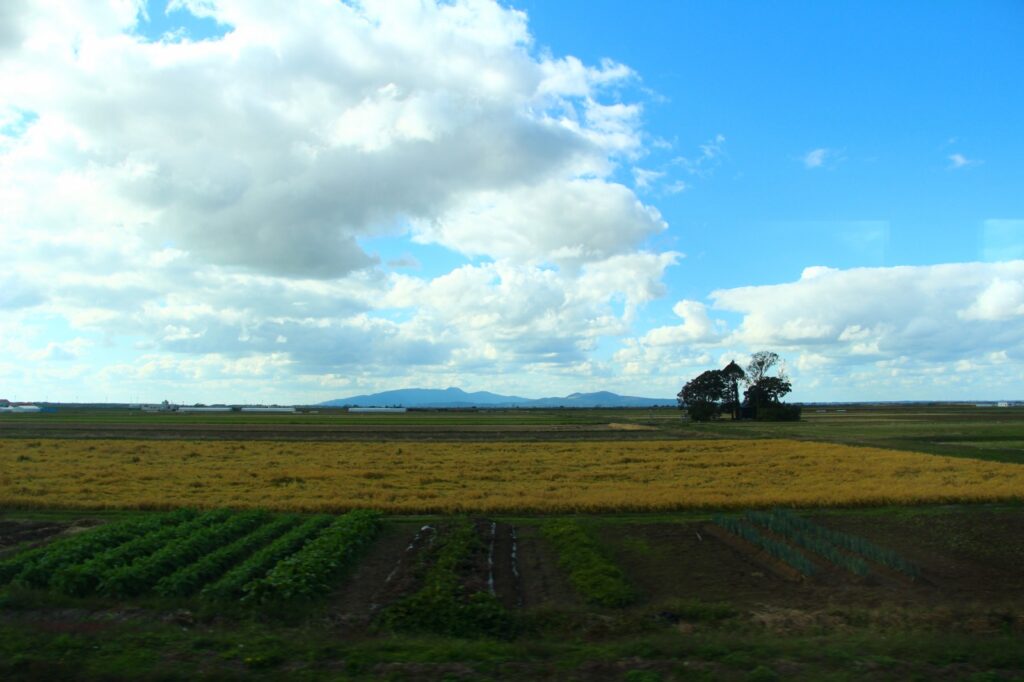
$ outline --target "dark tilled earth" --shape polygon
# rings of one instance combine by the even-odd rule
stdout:
[[[633,609],[649,610],[674,601],[725,603],[742,610],[818,612],[834,608],[878,608],[939,609],[997,613],[1024,612],[1024,507],[996,509],[960,508],[921,514],[824,513],[813,519],[829,528],[857,535],[896,552],[920,567],[923,576],[917,581],[874,564],[871,577],[861,578],[818,560],[821,571],[814,578],[803,578],[760,551],[706,521],[604,522],[598,516],[587,520],[613,560],[622,568],[640,595]],[[517,523],[481,518],[473,520],[484,548],[465,568],[465,588],[469,591],[492,589],[506,609],[592,610],[577,596],[534,522]],[[422,566],[430,563],[433,543],[450,522],[443,518],[430,521],[395,520],[386,524],[380,537],[330,598],[332,619],[347,630],[363,629],[387,605],[417,589]],[[0,520],[0,556],[94,526],[100,522],[87,518],[65,521],[18,520],[9,516]]]
[[[865,538],[875,544],[894,550],[921,569],[921,578],[916,580],[872,563],[870,577],[861,578],[816,559],[821,573],[810,579],[800,578],[767,555],[703,522],[607,525],[601,532],[613,555],[641,591],[643,602],[652,603],[675,598],[726,602],[741,606],[765,605],[782,608],[821,608],[829,606],[1020,609],[1024,602],[1024,510],[1014,509],[1003,511],[895,516],[860,514],[827,514],[814,520],[828,527]]]
[[[92,519],[84,518],[71,521],[45,521],[6,519],[0,519],[0,560],[12,554],[17,550],[37,546],[45,542],[70,534],[87,530],[103,522]]]
[[[799,578],[756,549],[701,520],[660,516],[647,522],[591,516],[585,520],[640,594],[635,604],[622,610],[589,607],[575,594],[551,549],[543,542],[536,519],[473,519],[483,547],[461,568],[466,591],[492,589],[505,607],[529,615],[527,622],[547,622],[566,642],[597,643],[663,628],[678,639],[679,651],[695,651],[701,641],[729,643],[728,637],[794,637],[844,636],[885,638],[911,632],[913,636],[998,637],[1005,642],[1024,636],[1024,583],[1019,572],[1024,563],[1024,509],[966,507],[915,513],[826,512],[813,517],[816,522],[895,550],[921,567],[924,579],[913,581],[874,566],[874,577],[866,580],[827,566],[812,579]],[[359,668],[343,651],[346,642],[390,641],[372,626],[383,608],[420,587],[419,579],[452,521],[446,518],[419,520],[392,519],[363,558],[327,598],[326,610],[309,612],[318,634],[339,641],[339,653],[315,664],[320,671],[360,669],[360,679],[478,679],[482,670],[493,679],[544,680],[621,680],[645,670],[655,679],[748,679],[748,670],[721,655],[683,657],[651,651],[599,660],[549,661],[539,654],[500,663],[390,660]],[[254,624],[218,615],[211,620],[200,604],[168,607],[149,602],[30,601],[15,608],[0,607],[0,625],[15,631],[90,638],[97,650],[129,629],[165,628],[202,634],[198,641],[218,641]],[[960,660],[932,662],[909,650],[905,654],[894,648],[895,657],[857,659],[859,679],[963,679],[992,670],[992,665]],[[0,549],[30,546],[97,523],[89,519],[61,521],[18,520],[9,513],[0,522]],[[814,679],[826,664],[802,648],[795,659],[787,653],[767,662],[780,679]],[[174,649],[170,656],[209,657],[202,670],[247,674],[244,659],[223,660],[223,653]],[[282,675],[312,665],[296,658],[273,669]],[[257,620],[280,635],[289,632],[268,612]],[[528,639],[514,645],[540,653],[546,643]],[[1014,679],[1020,671],[1008,668],[991,679]],[[33,673],[24,679],[54,679]]]

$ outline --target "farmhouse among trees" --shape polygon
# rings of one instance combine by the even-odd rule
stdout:
[[[722,370],[707,370],[685,384],[676,396],[680,409],[686,409],[690,419],[696,421],[707,421],[718,417],[724,412],[730,413],[733,419],[750,418],[762,420],[799,420],[801,411],[799,406],[782,403],[781,399],[792,391],[791,382],[779,365],[781,361],[778,354],[770,351],[759,351],[753,355],[745,371],[732,361]],[[739,382],[746,386],[741,404],[739,398]]]

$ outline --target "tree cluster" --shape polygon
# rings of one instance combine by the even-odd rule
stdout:
[[[779,354],[769,351],[759,351],[753,355],[745,371],[734,362],[719,370],[706,371],[685,384],[677,396],[679,407],[687,410],[690,420],[705,421],[719,417],[724,412],[730,413],[734,419],[749,417],[757,419],[780,420],[800,419],[800,407],[783,404],[780,400],[792,390],[791,383],[781,367]],[[746,386],[741,403],[738,389],[740,382]]]

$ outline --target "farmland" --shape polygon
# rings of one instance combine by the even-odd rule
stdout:
[[[526,442],[281,443],[240,441],[28,440],[0,440],[0,504],[23,507],[135,508],[214,507],[265,508],[286,511],[341,511],[360,506],[401,513],[666,511],[693,508],[787,505],[814,506],[1017,500],[1024,489],[1024,468],[1014,464],[804,441],[780,440],[591,441],[578,443]]]
[[[204,597],[260,602],[275,601],[297,596],[314,597],[328,590],[329,579],[375,536],[379,523],[375,512],[355,511],[335,518],[323,516],[310,518],[301,523],[294,517],[272,518],[263,511],[235,513],[219,510],[198,514],[188,509],[115,524],[0,561],[0,583],[11,583],[25,587],[47,589],[70,596],[103,595],[113,597],[129,597],[152,593],[168,596],[186,596],[202,590],[204,577],[212,579],[203,590]]]
[[[184,422],[176,438],[109,437],[110,421],[96,425],[106,437],[43,437],[24,426],[5,427],[0,453],[0,675],[7,679],[574,679],[625,680],[722,679],[1016,679],[1024,674],[1024,546],[1021,466],[1013,456],[1024,435],[1013,411],[942,410],[927,416],[910,407],[821,417],[790,425],[716,423],[692,428],[649,411],[575,414],[573,423],[517,423],[529,438],[483,438],[471,426],[504,430],[498,415],[442,415],[458,433],[449,440],[416,424],[417,439],[388,437],[399,421],[375,424],[372,438],[197,439]],[[590,434],[578,440],[562,438],[561,427]],[[269,422],[247,421],[229,426],[271,428]],[[633,424],[646,430],[609,429],[608,424]],[[297,423],[295,433],[322,426]]]

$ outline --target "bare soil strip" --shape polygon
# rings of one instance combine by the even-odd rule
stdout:
[[[502,523],[495,523],[495,533],[493,574],[495,593],[502,605],[509,609],[520,608],[524,605],[523,588],[521,576],[518,566],[518,549],[517,528],[511,525]]]
[[[436,524],[402,524],[388,524],[381,536],[360,563],[357,569],[345,582],[335,597],[337,622],[344,626],[356,629],[365,628],[379,611],[402,596],[417,590],[417,566],[423,554],[429,552],[437,535]]]
[[[17,550],[24,549],[38,546],[64,536],[90,529],[103,522],[92,519],[79,519],[74,521],[64,522],[20,520],[0,520],[0,560]]]
[[[757,547],[746,540],[714,524],[707,524],[701,527],[701,533],[709,537],[714,537],[783,580],[800,583],[810,579],[786,563],[772,556],[766,551]],[[759,530],[763,535],[768,535],[767,531]]]

